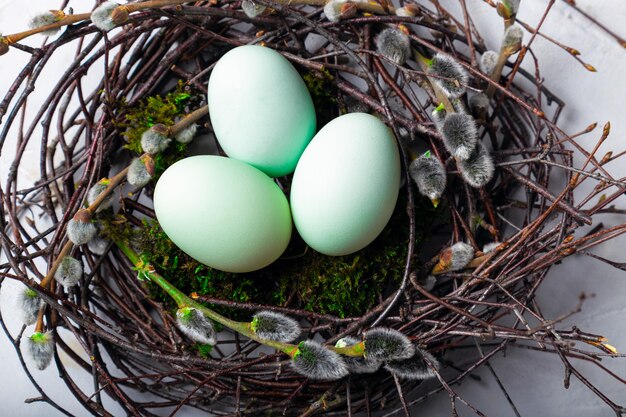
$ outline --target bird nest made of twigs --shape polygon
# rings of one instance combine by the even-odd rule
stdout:
[[[556,351],[570,373],[599,393],[570,363],[570,357],[599,358],[574,347],[586,344],[601,354],[615,353],[603,337],[575,329],[559,330],[536,308],[534,295],[551,266],[568,256],[622,234],[625,226],[597,230],[578,238],[574,232],[621,194],[623,185],[601,167],[615,157],[601,158],[569,145],[573,136],[562,132],[557,123],[562,104],[537,74],[520,66],[539,30],[516,20],[518,1],[484,2],[504,25],[500,51],[488,51],[468,16],[459,20],[439,4],[315,0],[238,2],[153,0],[126,4],[98,3],[94,12],[49,11],[33,19],[32,30],[0,37],[3,61],[18,53],[31,56],[0,104],[0,150],[15,152],[2,187],[2,282],[21,281],[16,297],[26,325],[12,343],[25,345],[34,361],[23,361],[25,374],[54,362],[68,388],[92,415],[111,415],[100,398],[104,391],[129,415],[175,414],[183,405],[219,415],[354,415],[381,410],[408,412],[408,391],[414,404],[442,390],[455,402],[460,400],[480,416],[453,388],[493,356],[515,342],[539,351]],[[372,244],[354,254],[334,257],[316,253],[295,232],[284,254],[269,266],[247,274],[225,273],[199,263],[175,246],[156,221],[151,198],[160,175],[173,163],[194,154],[225,153],[215,140],[207,106],[207,83],[217,61],[230,49],[250,43],[277,51],[297,69],[312,97],[319,129],[345,113],[368,113],[390,127],[399,150],[402,176],[399,200],[388,224]],[[56,81],[39,77],[52,57],[67,44],[76,48],[75,58]],[[63,351],[95,378],[92,392],[77,385],[57,352]],[[456,367],[453,354],[477,342],[491,342],[480,355]],[[24,117],[34,87],[48,95],[33,117]],[[21,167],[30,162],[41,176],[26,186],[19,177]],[[599,186],[578,202],[573,193],[586,180],[599,180]],[[21,39],[44,31],[51,36],[37,49],[20,43]],[[273,180],[287,196],[292,180],[290,173]],[[45,402],[62,409],[32,377]],[[73,334],[89,359],[67,345]],[[602,192],[609,195],[583,210],[580,206]],[[572,166],[577,154],[587,161],[580,170]],[[616,413],[625,410],[599,394]],[[160,143],[146,144],[146,131]]]

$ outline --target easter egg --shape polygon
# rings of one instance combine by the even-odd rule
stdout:
[[[316,123],[315,112],[312,100],[305,84],[297,71],[281,54],[269,48],[255,45],[247,45],[232,49],[220,58],[212,71],[208,85],[208,102],[210,118],[217,140],[224,151],[229,157],[249,163],[272,177],[282,176],[293,172],[300,156],[315,133]]]
[[[363,113],[351,113],[332,120],[317,133],[301,157],[294,174],[290,196],[292,215],[296,229],[310,247],[324,254],[337,256],[353,253],[365,247],[377,237],[387,224],[393,212],[398,197],[400,182],[400,158],[395,138],[389,128],[376,117]]]
[[[289,206],[285,195],[272,179],[257,169],[241,161],[213,155],[192,156],[177,162],[166,169],[157,182],[153,198],[156,217],[163,230],[176,246],[198,261],[211,267],[227,272],[247,272],[263,268],[277,259],[288,245],[292,230],[292,223]]]

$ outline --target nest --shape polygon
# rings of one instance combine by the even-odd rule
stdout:
[[[200,2],[149,8],[132,13],[122,27],[105,34],[88,21],[78,21],[38,49],[14,42],[9,53],[26,53],[32,56],[0,104],[2,151],[14,140],[17,148],[2,193],[2,246],[7,259],[2,266],[2,278],[24,282],[46,302],[41,322],[55,335],[55,351],[63,351],[95,378],[92,391],[80,389],[57,354],[53,361],[69,391],[94,415],[109,415],[100,398],[106,392],[128,415],[151,415],[190,406],[217,415],[353,415],[381,410],[409,413],[407,408],[443,390],[450,396],[454,416],[457,400],[482,415],[455,392],[455,386],[504,349],[514,347],[557,353],[570,376],[578,378],[619,414],[625,410],[602,395],[571,363],[572,357],[594,362],[614,353],[604,338],[575,328],[559,330],[555,320],[544,318],[533,297],[551,267],[562,259],[624,233],[624,225],[608,229],[598,228],[579,238],[573,233],[620,195],[623,184],[614,180],[601,166],[615,158],[592,159],[593,155],[566,145],[572,139],[557,126],[562,104],[535,72],[524,71],[519,65],[529,50],[511,56],[499,84],[475,68],[477,60],[487,47],[464,21],[458,21],[440,6],[433,10],[410,2],[409,16],[397,16],[387,1],[344,11],[343,20],[329,23],[316,1],[298,6],[258,1],[266,10],[253,18],[242,11],[240,2]],[[402,155],[404,180],[398,209],[403,235],[402,263],[393,266],[397,279],[386,283],[360,316],[304,309],[302,297],[288,296],[279,304],[267,304],[267,298],[244,300],[195,291],[193,298],[229,317],[250,318],[256,310],[276,311],[301,321],[304,339],[312,338],[331,345],[346,335],[359,338],[364,330],[382,326],[398,330],[441,365],[427,381],[404,380],[384,370],[334,381],[308,379],[291,368],[288,357],[224,328],[215,347],[209,351],[189,340],[176,328],[173,304],[155,295],[159,290],[137,279],[136,265],[112,242],[97,250],[67,245],[66,226],[85,201],[87,191],[103,177],[114,177],[137,153],[128,139],[129,115],[156,96],[175,92],[186,97],[178,111],[184,113],[206,106],[206,85],[212,66],[230,48],[249,43],[261,44],[283,54],[304,76],[315,100],[319,127],[342,113],[362,110],[376,115],[395,132]],[[477,118],[480,139],[496,163],[494,177],[478,189],[466,184],[444,145],[431,113],[440,101],[423,68],[411,57],[400,66],[376,49],[377,36],[384,28],[404,24],[414,48],[428,58],[439,52],[452,56],[470,75],[468,92],[452,105],[468,110],[468,97],[493,88],[490,110]],[[408,170],[411,157],[429,150],[446,165],[448,185],[437,210],[418,192]],[[142,231],[150,227],[152,182],[142,189],[115,191],[115,213],[109,213],[108,224]],[[77,287],[67,290],[59,285],[39,286],[62,254],[81,259],[85,272]],[[57,50],[68,42],[77,47],[76,57],[59,80],[41,80],[39,76]],[[26,187],[17,179],[29,146],[37,150],[40,179]],[[462,240],[476,252],[469,265],[452,272],[449,263],[449,247]],[[44,104],[32,119],[24,120],[21,115],[34,88],[49,88]],[[92,91],[85,91],[84,77],[101,68],[106,73]],[[90,362],[67,345],[59,330],[77,337]],[[180,147],[156,161],[165,165],[186,155],[190,148]],[[574,200],[575,191],[588,180],[599,184],[578,202]],[[32,377],[42,400],[61,408]],[[199,120],[201,133],[210,136],[210,122],[206,116]],[[582,210],[581,205],[604,192],[606,198]],[[23,343],[25,326],[17,337],[6,334],[16,346]],[[572,166],[576,156],[588,161],[579,170]],[[484,244],[497,242],[489,252],[481,252]],[[290,177],[276,179],[287,188]],[[438,272],[433,285],[431,271]]]

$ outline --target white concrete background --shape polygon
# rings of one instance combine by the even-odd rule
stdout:
[[[613,124],[610,138],[599,151],[600,156],[610,149],[616,152],[626,149],[626,129],[624,97],[626,93],[626,50],[562,1],[558,0],[541,30],[547,34],[581,51],[581,58],[598,68],[595,74],[586,71],[566,53],[540,38],[533,45],[547,86],[567,103],[559,127],[570,133],[580,131],[594,121],[602,125],[608,120]],[[596,297],[587,301],[582,312],[563,323],[560,328],[569,328],[573,323],[585,330],[601,334],[621,351],[626,351],[626,326],[623,321],[626,310],[626,275],[595,260],[579,255],[570,258],[553,269],[538,295],[545,317],[556,317],[572,309],[580,292],[595,293]],[[614,415],[601,401],[573,378],[569,391],[563,388],[563,370],[558,357],[510,349],[506,358],[498,355],[491,363],[510,393],[522,416],[602,417]],[[2,337],[0,347],[0,416],[56,416],[61,414],[43,404],[24,404],[24,399],[38,395],[21,371],[13,348]],[[514,415],[487,370],[483,368],[478,372],[483,382],[466,380],[457,390],[470,402],[489,417],[506,417]],[[30,15],[53,7],[49,0],[0,0],[0,33],[13,33],[24,29]],[[603,22],[622,37],[626,37],[626,2],[622,0],[577,0],[578,5]],[[490,47],[498,48],[501,25],[492,8],[478,0],[466,0],[475,21]],[[54,399],[78,416],[87,415],[66,390],[52,367],[43,372],[34,371],[35,378],[45,385]],[[27,60],[26,54],[13,49],[10,54],[0,57],[0,97],[4,96],[11,81]],[[598,372],[593,367],[581,366],[585,373],[615,401],[626,403],[626,387]],[[412,414],[435,417],[450,415],[448,397],[443,395],[411,408]],[[533,26],[538,23],[548,2],[544,0],[523,0],[519,17]],[[624,246],[626,239],[620,238],[594,251],[617,261],[625,262]],[[60,50],[49,66],[52,80],[73,55],[73,47]],[[604,364],[622,377],[626,376],[626,359],[605,359]],[[34,114],[46,88],[43,76],[39,82],[40,88],[30,100],[30,116]],[[0,298],[0,307],[6,318],[12,308],[9,293],[4,286]],[[5,150],[0,157],[0,181],[4,181],[12,152]],[[621,161],[609,166],[615,177],[626,177],[626,165]],[[587,149],[591,148],[600,134],[600,128],[580,141]],[[20,172],[21,181],[28,182],[37,178],[36,172],[25,169]],[[78,378],[82,387],[90,387],[90,376],[83,374]],[[609,226],[620,221],[615,217],[605,216],[600,220]],[[89,2],[75,1],[70,5],[81,12]],[[120,416],[120,409],[109,400],[110,412]],[[458,0],[441,0],[444,6],[456,7]],[[11,333],[19,331],[19,323],[9,322]],[[462,416],[473,415],[459,404],[459,411]],[[42,40],[35,38],[26,42],[34,46]],[[65,359],[67,366],[79,372],[69,359]],[[81,351],[74,341],[72,346]]]

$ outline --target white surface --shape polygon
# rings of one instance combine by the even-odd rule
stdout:
[[[561,1],[557,1],[542,30],[547,34],[581,51],[581,58],[598,68],[595,74],[586,71],[566,53],[541,39],[535,41],[533,49],[538,58],[547,86],[567,103],[559,126],[567,132],[577,132],[596,120],[601,125],[610,120],[613,124],[610,138],[600,150],[600,155],[609,150],[619,151],[625,149],[624,97],[626,90],[623,78],[626,73],[626,50]],[[626,328],[624,321],[626,290],[626,275],[599,262],[579,255],[568,259],[561,265],[553,269],[538,296],[546,317],[555,317],[572,309],[580,292],[595,293],[596,297],[587,301],[581,313],[569,319],[559,327],[566,328],[575,323],[584,330],[602,334],[621,351],[626,351]],[[573,378],[570,390],[564,390],[562,366],[557,358],[549,355],[509,349],[506,359],[499,355],[490,362],[512,396],[522,416],[602,417],[614,415],[601,401]],[[38,395],[19,369],[14,351],[4,338],[0,341],[0,416],[58,416],[59,412],[41,404],[24,405],[24,399]],[[482,368],[478,374],[484,379],[480,383],[467,379],[457,390],[487,416],[507,417],[514,415],[486,369]],[[28,2],[0,1],[0,31],[11,34],[25,28],[29,16],[34,12],[50,8],[50,1],[30,0]],[[579,5],[625,38],[626,2],[619,0],[577,0]],[[472,15],[490,47],[497,48],[501,26],[492,8],[478,0],[466,0],[472,11]],[[52,367],[43,372],[34,371],[37,380],[46,384],[52,397],[78,415],[87,415],[64,389],[64,385]],[[27,54],[12,49],[11,54],[0,57],[0,96],[4,96],[9,83],[24,64]],[[450,415],[449,401],[445,394],[410,409],[416,415],[435,417]],[[626,387],[605,376],[593,376],[591,367],[583,366],[585,373],[618,403],[626,400]],[[519,18],[534,26],[539,20],[548,1],[524,0],[521,7]],[[617,261],[626,261],[623,249],[626,239],[622,237],[594,251]],[[56,56],[50,70],[61,70],[65,61],[73,56],[73,47],[67,47]],[[626,376],[626,359],[606,360],[604,364],[622,376]],[[0,157],[0,181],[6,178],[7,158],[13,154],[6,150]],[[599,128],[579,142],[590,149],[601,133]],[[616,177],[626,176],[626,165],[614,162],[609,168]],[[6,318],[11,306],[4,291],[0,296],[0,306]],[[36,173],[25,171],[20,173],[24,182],[36,180]],[[42,98],[41,92],[37,91],[31,99],[31,117],[36,108],[36,97]],[[80,380],[84,387],[90,387],[90,378],[84,373]],[[460,415],[470,415],[462,404],[458,404]],[[615,220],[608,216],[601,219],[608,225],[614,224]],[[444,6],[457,4],[457,0],[443,0]],[[14,335],[18,330],[18,323],[9,323]],[[84,2],[75,2],[76,9],[82,11]],[[108,410],[119,415],[119,408],[113,406]]]

